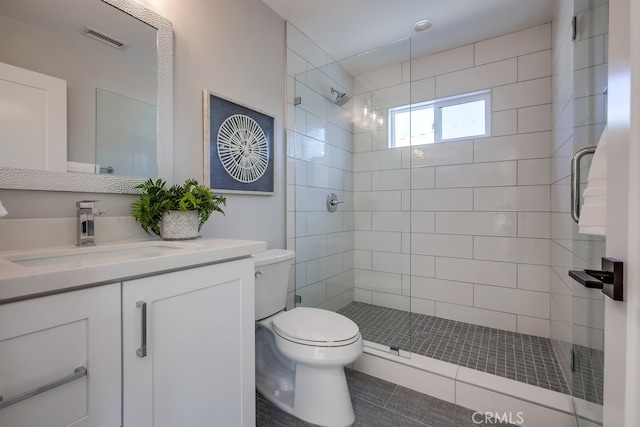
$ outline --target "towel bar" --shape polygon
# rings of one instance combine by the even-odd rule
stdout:
[[[571,215],[573,220],[577,223],[579,222],[580,208],[580,167],[579,169],[580,160],[586,155],[595,153],[596,149],[596,145],[592,147],[588,147],[577,151],[572,158],[571,167]]]

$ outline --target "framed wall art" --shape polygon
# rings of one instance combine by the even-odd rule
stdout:
[[[204,178],[214,192],[223,193],[236,193],[266,195],[274,195],[274,117],[205,90],[203,94],[204,104]]]

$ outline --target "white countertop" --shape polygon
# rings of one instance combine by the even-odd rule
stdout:
[[[118,282],[127,279],[169,271],[245,257],[266,250],[266,242],[228,239],[198,239],[189,241],[174,241],[152,240],[100,245],[80,248],[71,246],[4,252],[0,252],[0,304],[35,296],[49,294],[86,286]]]

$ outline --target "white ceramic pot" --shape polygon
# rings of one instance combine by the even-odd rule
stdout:
[[[197,211],[193,210],[189,211],[181,211],[173,210],[168,212],[163,212],[160,228],[162,238],[166,240],[185,240],[197,238],[198,234],[199,215]]]

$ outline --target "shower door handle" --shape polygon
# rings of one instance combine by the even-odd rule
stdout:
[[[624,269],[623,262],[617,259],[608,257],[602,257],[601,262],[602,270],[595,270],[589,269],[581,270],[568,270],[569,276],[587,288],[601,289],[604,294],[617,301],[623,301],[624,287]]]
[[[588,147],[577,151],[574,155],[571,162],[571,216],[574,222],[578,223],[580,214],[580,160],[586,155],[595,153],[596,147]]]

